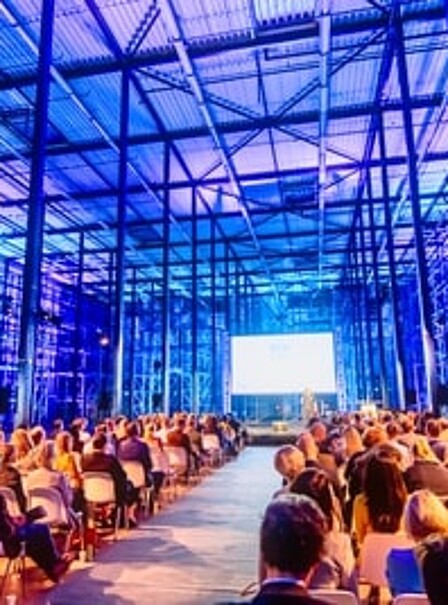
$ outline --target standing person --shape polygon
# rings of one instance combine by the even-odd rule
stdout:
[[[260,567],[263,579],[260,590],[252,601],[252,605],[325,605],[324,602],[309,595],[307,588],[310,577],[323,552],[326,527],[326,520],[318,505],[308,497],[294,494],[283,494],[269,504],[265,512],[260,531]]]

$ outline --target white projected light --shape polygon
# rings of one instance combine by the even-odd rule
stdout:
[[[336,393],[333,333],[328,333],[257,336],[240,336],[231,338],[232,364],[232,394],[239,395],[276,394],[301,393],[306,387],[316,393]]]

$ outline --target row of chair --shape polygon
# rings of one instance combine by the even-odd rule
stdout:
[[[351,592],[343,590],[316,589],[309,592],[314,597],[335,605],[359,605],[359,601],[355,594]],[[391,605],[430,605],[427,596],[423,594],[403,594],[394,598]]]

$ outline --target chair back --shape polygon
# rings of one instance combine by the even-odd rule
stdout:
[[[69,515],[68,511],[61,494],[56,488],[48,487],[37,487],[29,489],[28,494],[29,508],[41,507],[46,511],[46,515],[36,520],[37,523],[45,523],[53,527],[56,527],[70,524]]]
[[[159,471],[167,473],[169,469],[169,464],[167,455],[164,450],[157,447],[150,447],[150,453],[152,464],[152,471]]]
[[[429,599],[426,594],[413,594],[409,593],[407,594],[403,594],[396,597],[394,599],[392,602],[392,605],[430,605]]]
[[[116,503],[115,485],[112,476],[106,472],[93,471],[83,472],[83,483],[84,495],[87,502],[98,504]]]
[[[218,436],[214,433],[206,433],[201,436],[203,450],[208,452],[213,451],[220,451],[221,447]]]
[[[14,517],[20,516],[22,514],[20,508],[17,498],[16,494],[12,488],[5,486],[0,486],[0,494],[4,497],[8,513]]]
[[[326,602],[333,605],[359,605],[359,601],[356,595],[352,592],[346,590],[338,589],[310,589],[309,593],[312,597]]]
[[[373,585],[387,588],[388,584],[386,573],[387,556],[392,549],[408,549],[414,547],[414,542],[403,533],[390,533],[370,532],[366,534],[362,547],[361,545],[360,560],[360,578]]]
[[[126,474],[129,481],[133,484],[134,488],[138,489],[142,488],[146,486],[146,476],[145,469],[143,465],[140,461],[134,460],[120,460],[121,464]]]
[[[188,470],[188,462],[187,453],[185,449],[181,447],[173,446],[165,446],[164,450],[167,456],[169,468],[178,474],[186,474]]]

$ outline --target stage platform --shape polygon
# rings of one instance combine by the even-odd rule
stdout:
[[[267,423],[249,423],[245,424],[248,435],[249,444],[255,446],[259,445],[278,446],[286,444],[295,444],[298,436],[305,428],[305,423],[297,421],[278,420]]]

